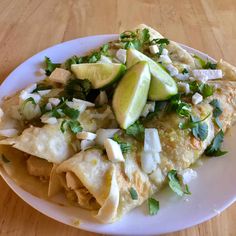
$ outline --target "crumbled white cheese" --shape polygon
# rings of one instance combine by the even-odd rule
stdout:
[[[180,171],[178,174],[181,176],[183,184],[187,184],[190,183],[193,179],[197,178],[197,172],[192,169],[188,168],[187,169]]]
[[[189,73],[183,73],[185,74],[180,73],[175,76],[178,80],[188,80],[189,78]]]
[[[162,55],[168,55],[169,52],[168,51],[165,47],[162,51]]]
[[[44,96],[51,92],[51,89],[47,89],[49,90],[39,90],[38,93],[40,96]]]
[[[121,129],[98,129],[96,132],[96,143],[101,146],[105,145],[104,144],[104,141],[109,138],[113,138],[113,136]]]
[[[149,174],[155,170],[157,165],[157,163],[155,159],[153,157],[153,153],[151,152],[147,152],[143,151],[141,157],[141,166],[143,170],[145,173]]]
[[[31,84],[26,87],[23,91],[28,92],[26,93],[31,93],[37,88],[37,84],[35,83],[33,84]]]
[[[113,140],[108,138],[104,142],[104,146],[106,150],[107,154],[109,160],[113,162],[123,162],[125,161],[119,144]]]
[[[92,133],[93,132],[81,131],[83,132],[79,132],[76,136],[78,139],[93,140],[96,138],[96,134]]]
[[[91,140],[82,140],[80,144],[81,151],[82,150],[86,150],[86,149],[91,147],[95,145],[95,142]]]
[[[51,103],[47,103],[45,108],[46,108],[47,111],[52,110],[52,104]]]
[[[35,93],[32,94],[27,92],[28,91],[23,90],[20,94],[19,97],[21,101],[24,101],[28,99],[28,98],[32,98],[35,102],[37,105],[41,99],[41,96],[39,94]]]
[[[159,62],[162,62],[164,64],[168,64],[172,63],[172,62],[169,56],[167,55],[160,55]]]
[[[126,50],[124,49],[120,49],[116,52],[116,56],[119,61],[124,64],[126,63]]]
[[[208,76],[203,76],[205,77],[198,77],[197,76],[196,81],[198,81],[202,83],[206,83],[208,80],[209,79]]]
[[[179,82],[177,83],[179,92],[182,93],[186,94],[190,93],[190,87],[188,83],[183,82]]]
[[[147,102],[144,107],[141,114],[142,117],[146,117],[150,112],[154,112],[155,108],[155,102]]]
[[[222,70],[218,69],[213,70],[209,69],[201,69],[197,70],[193,70],[192,72],[194,77],[197,78],[202,78],[207,77],[208,81],[209,80],[219,79],[223,77],[223,75]]]
[[[51,102],[51,105],[56,106],[58,106],[60,102],[60,99],[56,98],[49,98],[48,102],[49,101],[50,104]]]
[[[144,151],[147,152],[161,152],[162,150],[162,149],[159,136],[157,129],[153,128],[147,128],[145,129],[144,140]]]
[[[100,91],[100,92],[96,99],[95,98],[95,103],[99,105],[103,105],[108,103],[108,99],[107,95],[105,91]]]
[[[166,67],[166,68],[169,72],[171,76],[175,76],[178,75],[179,72],[177,68],[171,64],[167,64]]]
[[[78,109],[81,113],[84,112],[87,107],[93,107],[96,105],[90,102],[79,99],[73,98],[73,100],[71,101],[67,101],[66,104],[71,108]]]
[[[40,118],[42,123],[49,124],[53,124],[51,125],[56,124],[57,124],[58,121],[57,120],[55,117],[49,117],[46,115],[44,115]]]
[[[7,137],[9,138],[12,137],[16,136],[18,134],[18,130],[13,128],[11,129],[4,129],[0,130],[0,136]]]
[[[107,64],[108,63],[112,63],[112,60],[110,58],[103,55],[101,55],[101,57],[99,61],[96,62],[99,63],[103,63]]]
[[[149,48],[150,53],[153,54],[157,54],[159,51],[159,49],[157,45],[150,45]]]
[[[192,102],[195,106],[196,105],[202,102],[203,100],[203,96],[200,94],[196,92],[192,97]]]
[[[71,75],[72,74],[68,71],[64,69],[60,68],[56,68],[51,74],[49,77],[49,81],[50,80],[54,82],[59,83],[66,84],[69,79]]]
[[[157,169],[152,172],[154,173],[151,173],[150,178],[155,184],[160,184],[164,181],[164,177],[160,168],[155,168]]]

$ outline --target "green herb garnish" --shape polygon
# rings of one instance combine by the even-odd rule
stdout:
[[[149,215],[156,215],[158,213],[160,206],[159,201],[155,200],[157,199],[152,198],[148,198],[148,209]]]
[[[63,109],[63,113],[70,118],[74,120],[77,119],[80,113],[79,110],[73,109],[75,108],[65,107],[67,108]]]
[[[184,117],[189,117],[190,114],[192,109],[190,108],[192,108],[190,104],[182,101],[180,97],[180,94],[178,94],[176,95],[171,97],[170,102],[168,108],[169,111],[175,111],[179,116]]]
[[[206,117],[201,120],[199,118],[192,115],[190,117],[189,121],[188,121],[185,123],[180,123],[179,126],[180,129],[191,129],[192,133],[194,136],[196,138],[202,141],[206,139],[208,135],[208,125],[204,122],[203,121],[207,119],[210,115],[209,113]]]
[[[190,193],[189,189],[188,185],[185,185],[185,189],[183,192],[183,190],[178,177],[177,175],[177,171],[176,170],[172,170],[170,171],[169,171],[167,175],[169,182],[168,181],[169,185],[169,186],[177,195],[182,196],[185,194],[191,194],[191,191]]]
[[[211,143],[207,148],[205,151],[205,155],[208,156],[221,156],[227,153],[227,151],[222,151],[221,148],[222,143],[224,138],[224,134],[222,130],[220,130],[216,135]]]
[[[127,134],[134,137],[139,141],[143,141],[144,139],[144,126],[138,121],[135,122],[135,123],[127,128],[125,132],[127,133],[125,134]]]
[[[36,105],[36,104],[35,100],[31,97],[28,98],[23,102],[22,107],[24,108],[26,104],[30,102],[31,103],[34,105]]]
[[[220,103],[217,99],[213,99],[210,103],[214,109],[213,110],[213,115],[215,118],[220,116],[223,112],[221,108]]]
[[[48,76],[57,68],[61,66],[61,64],[57,63],[52,63],[51,59],[49,57],[45,57],[45,74]]]
[[[188,74],[189,73],[187,69],[185,68],[184,68],[181,73],[184,74]]]
[[[208,61],[208,63],[207,61],[203,68],[206,69],[216,69],[217,68],[217,64],[216,63],[212,63]]]
[[[219,117],[223,112],[223,110],[221,108],[220,103],[217,99],[213,99],[209,104],[213,107],[213,114],[214,120],[216,124],[219,128],[222,128],[222,125],[219,119]]]
[[[129,189],[129,192],[131,196],[132,200],[138,200],[138,194],[136,190],[132,187]]]
[[[210,85],[202,83],[198,83],[197,81],[192,81],[194,82],[189,83],[190,86],[190,90],[194,93],[198,92],[199,93],[203,96],[203,98],[209,97],[209,96],[213,95],[214,91],[214,87]]]
[[[86,100],[87,95],[88,95],[91,90],[92,86],[90,81],[86,79],[84,80],[74,79],[70,79],[65,86],[64,93],[64,97],[68,99],[68,100],[72,100],[74,98],[78,98],[84,100]]]
[[[117,142],[120,146],[122,153],[126,153],[130,152],[132,148],[131,144],[126,142],[122,142],[119,136],[117,135],[119,134],[115,134],[113,138],[113,140]]]
[[[82,128],[79,122],[80,121],[74,120],[63,120],[60,127],[61,132],[64,133],[68,127],[72,133],[77,134],[77,133],[82,131]]]

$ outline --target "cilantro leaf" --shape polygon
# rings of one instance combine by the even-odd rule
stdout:
[[[183,117],[187,117],[189,116],[191,112],[191,108],[192,108],[190,104],[182,101],[180,98],[180,94],[179,94],[172,96],[170,100],[170,102],[168,108],[169,111],[175,111],[179,116]]]
[[[216,117],[214,120],[216,125],[221,129],[222,129],[222,124],[220,120],[219,121],[219,117]]]
[[[45,67],[46,65],[45,71],[45,73],[48,77],[56,68],[60,67],[61,64],[57,63],[52,63],[51,59],[49,57],[45,57]]]
[[[212,63],[208,61],[208,63],[207,61],[203,68],[206,69],[216,69],[217,65],[216,63]]]
[[[43,83],[39,83],[39,85],[38,83],[36,89],[33,90],[32,93],[38,92],[39,91],[52,89],[52,86],[51,85],[47,85]]]
[[[185,185],[185,189],[184,193],[188,195],[191,195],[191,193],[189,189],[189,187],[186,183]]]
[[[212,95],[213,95],[214,91],[214,87],[210,85],[202,83],[196,82],[198,81],[194,81],[189,83],[190,89],[193,93],[197,93],[196,92],[200,93],[203,97],[204,98],[208,97]]]
[[[189,73],[187,69],[185,68],[184,68],[181,73],[184,74],[188,74]]]
[[[200,123],[194,127],[192,129],[192,133],[194,136],[196,138],[202,141],[203,141],[207,138],[208,134],[208,126],[205,122],[201,123],[203,122]]]
[[[70,79],[65,86],[64,91],[64,97],[68,99],[68,100],[72,100],[74,98],[78,98],[84,100],[86,100],[87,95],[88,95],[91,90],[92,86],[90,81],[86,79],[84,80],[74,79]]]
[[[142,118],[142,121],[148,121],[152,119],[153,118],[158,115],[159,112],[166,110],[167,106],[168,106],[168,102],[166,101],[156,101],[155,104],[155,109],[154,111],[149,113],[145,118]]]
[[[185,123],[180,123],[179,126],[180,129],[191,129],[192,133],[196,138],[201,140],[202,141],[206,139],[208,135],[208,125],[206,123],[202,122],[207,119],[210,115],[209,113],[206,117],[201,120],[199,118],[192,115],[190,117],[189,121]]]
[[[115,134],[113,138],[113,140],[117,142],[120,146],[122,153],[125,153],[130,152],[132,147],[130,143],[124,142],[122,142],[119,136],[117,135],[119,134]]]
[[[215,99],[213,99],[210,103],[214,109],[213,110],[213,116],[216,118],[220,116],[223,112],[221,108],[219,100]]]
[[[213,86],[206,84],[202,84],[200,87],[200,91],[198,91],[202,94],[203,98],[209,97],[209,96],[213,95],[214,91],[214,86]]]
[[[208,156],[221,156],[227,153],[227,151],[223,151],[220,149],[224,138],[224,134],[222,130],[220,130],[216,135],[210,145],[209,145],[205,151],[205,155]]]
[[[4,163],[9,163],[11,161],[9,160],[8,160],[4,154],[1,154],[1,158]]]
[[[68,125],[70,129],[72,132],[72,133],[77,134],[77,133],[82,131],[82,128],[79,122],[80,121],[74,120],[70,120],[68,123]]]
[[[159,201],[155,200],[157,199],[152,198],[148,198],[148,207],[149,215],[156,215],[158,213],[160,206]]]
[[[65,66],[67,70],[71,70],[71,65],[74,64],[80,64],[82,61],[83,60],[75,55],[70,58],[66,60],[65,65]]]
[[[181,186],[180,183],[180,182],[177,175],[177,171],[176,170],[172,170],[170,171],[169,171],[167,175],[169,182],[168,181],[169,186],[177,195],[182,196],[184,195],[184,191],[183,191]]]
[[[199,63],[203,69],[216,69],[217,65],[217,64],[209,62],[210,61],[206,61],[200,57],[196,55],[193,56],[193,57],[198,60]]]
[[[36,104],[35,100],[31,97],[27,98],[24,102],[23,101],[22,108],[24,108],[26,104],[30,102],[31,103],[34,105],[36,105]]]
[[[73,109],[75,108],[65,107],[67,108],[63,109],[63,113],[69,117],[70,118],[74,120],[77,119],[80,113],[79,110]]]
[[[136,122],[127,128],[125,132],[127,133],[125,134],[127,134],[134,137],[139,141],[143,141],[144,139],[144,126],[138,121],[136,121]]]
[[[135,190],[132,186],[129,190],[132,200],[138,200],[138,194],[136,190]]]
[[[150,38],[150,34],[148,29],[146,28],[144,28],[141,32],[141,42],[143,43],[148,42]]]
[[[77,133],[82,131],[82,128],[79,122],[80,121],[74,120],[63,120],[60,126],[60,129],[63,134],[65,132],[68,127],[72,133],[77,134]]]

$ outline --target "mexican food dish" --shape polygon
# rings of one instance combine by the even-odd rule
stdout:
[[[157,215],[160,205],[154,194],[166,186],[181,197],[192,193],[187,184],[198,175],[192,166],[201,156],[212,157],[222,156],[227,152],[221,148],[225,133],[235,122],[236,96],[236,68],[223,60],[215,63],[188,52],[181,45],[164,37],[150,26],[140,25],[134,29],[121,33],[118,39],[107,43],[83,56],[76,55],[63,62],[54,62],[49,58],[45,57],[45,80],[31,84],[15,94],[3,99],[0,106],[0,166],[17,184],[32,194],[49,200],[58,193],[63,193],[69,204],[88,210],[101,223],[113,223],[130,211],[147,201],[149,215]]]

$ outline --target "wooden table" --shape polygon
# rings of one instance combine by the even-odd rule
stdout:
[[[226,60],[236,65],[236,4],[234,0],[147,0],[53,0],[0,0],[0,81],[3,81],[10,72],[27,58],[44,49],[58,43],[79,37],[90,35],[116,33],[143,22],[157,28],[163,34],[169,38],[196,48],[218,59],[222,57]],[[41,236],[56,235],[80,235],[87,236],[96,234],[85,232],[59,223],[41,214],[29,206],[13,193],[5,183],[0,178],[0,235],[22,235],[26,236],[37,235]],[[217,236],[236,235],[236,203],[220,215],[207,222],[187,230],[169,235]]]

